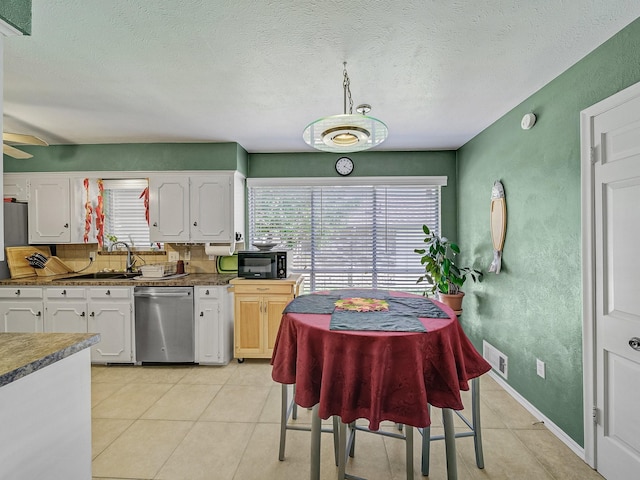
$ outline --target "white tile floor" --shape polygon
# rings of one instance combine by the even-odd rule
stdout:
[[[246,360],[242,365],[234,361],[225,367],[188,366],[182,367],[93,366],[92,374],[93,479],[234,480],[303,480],[309,477],[309,432],[291,431],[287,433],[286,460],[278,461],[280,386],[271,380],[271,369],[268,360]],[[481,391],[485,470],[476,469],[472,438],[457,439],[459,480],[504,479],[577,480],[602,479],[522,407],[494,381],[486,375],[481,380]],[[359,432],[355,456],[347,466],[347,472],[372,480],[405,480],[404,443],[400,440]],[[432,445],[430,480],[446,479],[443,441]],[[323,434],[321,479],[336,479],[331,438]],[[414,465],[416,479],[421,478],[419,449],[420,437],[416,434]],[[438,410],[433,408],[433,434],[443,433]],[[310,412],[300,408],[298,422],[310,424]],[[465,391],[465,405],[470,405],[470,396]]]

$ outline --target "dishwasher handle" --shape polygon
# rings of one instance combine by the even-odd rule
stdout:
[[[191,296],[191,292],[158,292],[150,293],[138,292],[134,292],[134,297],[152,298],[169,297],[187,297]]]

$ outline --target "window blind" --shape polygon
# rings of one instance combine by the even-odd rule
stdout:
[[[424,246],[422,225],[427,224],[433,231],[440,231],[440,185],[383,184],[371,185],[358,184],[348,185],[306,185],[289,182],[285,185],[248,185],[249,234],[252,241],[270,238],[279,243],[277,248],[290,251],[290,272],[305,274],[308,278],[307,289],[314,290],[353,287],[364,287],[419,292],[424,291],[424,284],[416,285],[416,280],[424,272],[419,256],[413,250]]]
[[[140,196],[147,184],[147,179],[122,181],[116,180],[104,180],[105,231],[105,242],[108,246],[111,242],[108,237],[113,235],[119,241],[124,241],[139,250],[148,250],[151,245],[149,234],[149,227],[146,220],[144,201]]]

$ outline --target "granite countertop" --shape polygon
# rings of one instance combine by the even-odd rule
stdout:
[[[89,333],[0,333],[0,387],[4,386],[93,345],[99,342],[100,334]]]
[[[16,279],[4,279],[0,280],[0,285],[12,286],[12,285],[35,286],[188,286],[219,286],[227,285],[229,281],[237,276],[236,274],[196,273],[192,273],[187,275],[176,278],[158,279],[107,279],[74,279],[72,274],[66,274],[46,277],[42,276],[29,277]]]

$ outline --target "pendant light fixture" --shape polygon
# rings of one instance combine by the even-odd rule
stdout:
[[[365,150],[377,146],[387,138],[388,132],[387,126],[381,120],[365,115],[371,110],[371,106],[367,104],[361,104],[356,107],[357,114],[353,114],[353,102],[350,89],[350,80],[346,68],[346,62],[344,62],[343,77],[343,93],[344,113],[321,118],[308,125],[303,132],[303,140],[313,148],[324,151],[338,153],[347,153]],[[349,113],[347,113],[347,100],[349,104]]]

